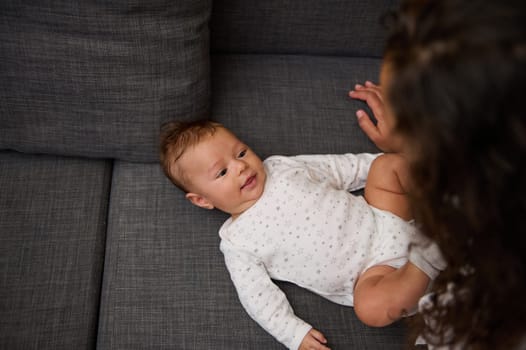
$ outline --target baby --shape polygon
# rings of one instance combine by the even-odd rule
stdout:
[[[408,245],[421,237],[411,220],[411,213],[405,193],[406,179],[404,158],[397,154],[381,154],[307,155],[294,157],[272,156],[263,162],[251,149],[221,124],[209,121],[167,123],[163,128],[161,139],[161,163],[168,178],[186,193],[186,198],[193,204],[206,209],[217,208],[232,216],[220,227],[221,250],[241,302],[249,315],[278,340],[291,349],[329,349],[324,335],[296,316],[282,291],[273,283],[272,279],[292,282],[339,304],[353,306],[358,317],[370,326],[387,326],[412,309],[442,267],[431,264],[419,253],[408,254]],[[364,197],[348,193],[365,187]]]

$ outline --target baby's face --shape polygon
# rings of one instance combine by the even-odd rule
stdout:
[[[178,161],[178,165],[184,172],[189,181],[187,198],[194,204],[208,209],[217,208],[236,217],[254,204],[262,195],[266,179],[266,175],[262,161],[257,155],[229,131],[220,127],[213,135],[206,136],[195,146],[185,151]]]

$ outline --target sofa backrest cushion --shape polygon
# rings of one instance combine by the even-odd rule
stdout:
[[[236,0],[214,0],[211,25],[211,48],[214,53],[258,53],[332,55],[378,57],[382,55],[386,32],[382,18],[398,6],[398,0],[289,0],[285,1],[277,0],[256,1]]]
[[[160,125],[170,119],[195,119],[207,114],[209,102],[209,38],[208,23],[212,4],[210,0],[191,0],[169,1],[154,0],[124,1],[54,1],[48,0],[36,1],[21,0],[0,2],[0,149],[11,149],[23,152],[114,158],[135,161],[158,161],[158,137]]]

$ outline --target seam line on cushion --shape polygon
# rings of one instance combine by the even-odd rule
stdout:
[[[108,181],[109,186],[108,195],[106,200],[107,204],[104,220],[105,226],[103,239],[101,239],[102,243],[102,250],[101,254],[102,258],[101,266],[100,279],[100,283],[98,293],[98,298],[96,310],[95,325],[94,345],[94,349],[98,348],[99,335],[100,329],[102,311],[102,307],[103,291],[105,282],[106,260],[106,255],[108,244],[108,236],[109,220],[112,194],[113,190],[113,184],[115,165],[115,159],[111,159],[110,174]]]

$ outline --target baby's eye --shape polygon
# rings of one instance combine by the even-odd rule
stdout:
[[[216,178],[219,178],[225,176],[227,173],[227,169],[223,169],[217,174]]]
[[[246,155],[247,151],[248,150],[244,150],[240,152],[238,156],[238,158],[242,158]]]

